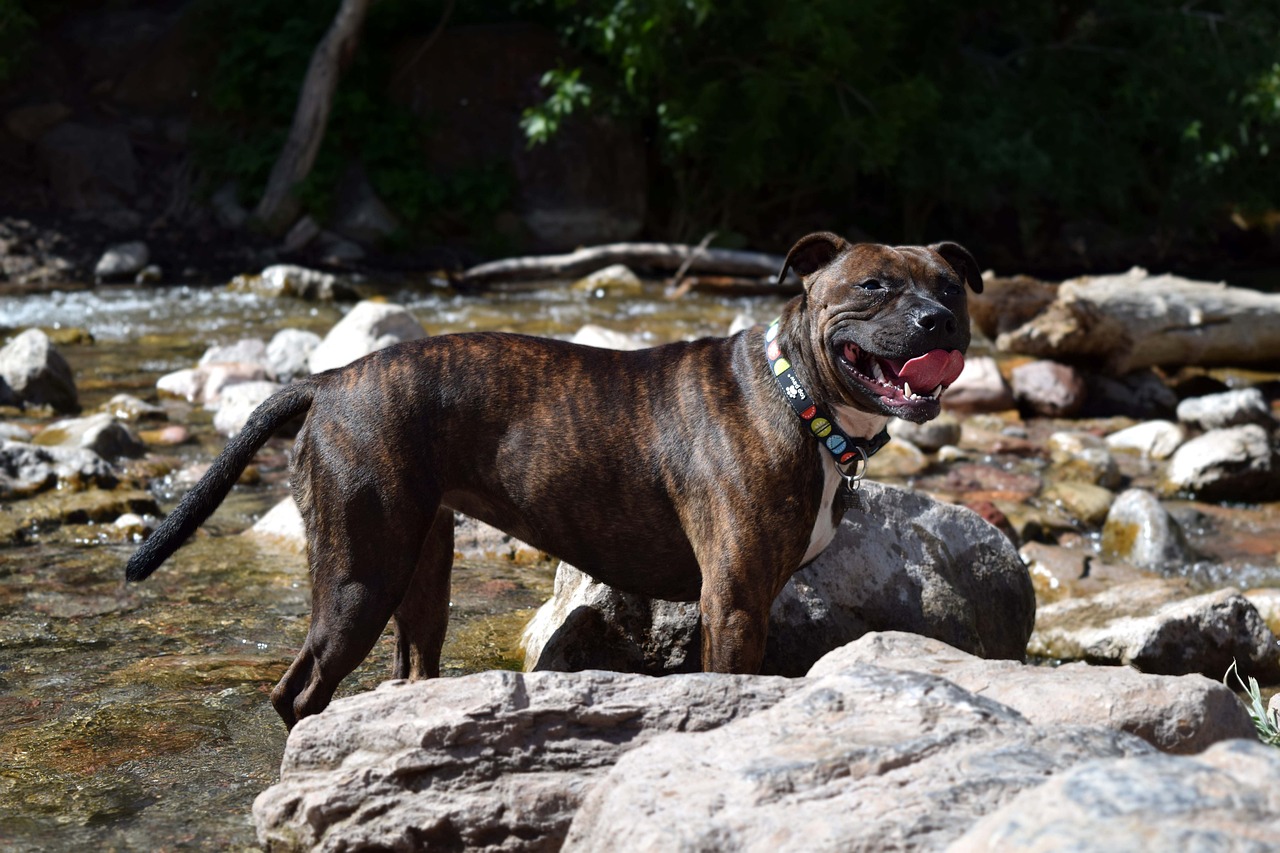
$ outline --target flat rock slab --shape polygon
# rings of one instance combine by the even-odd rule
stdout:
[[[820,678],[806,679],[805,686],[772,707],[704,734],[661,736],[627,753],[587,796],[570,828],[563,851],[645,850],[832,851],[939,849],[962,835],[976,820],[1049,777],[1087,760],[1145,755],[1155,751],[1143,741],[1125,733],[1085,727],[1038,728],[1008,707],[973,694],[937,677],[863,665]]]
[[[1240,700],[1222,683],[1200,675],[1168,676],[1144,674],[1128,667],[1095,666],[1080,662],[1055,667],[1033,666],[1011,661],[987,661],[929,638],[898,632],[872,633],[823,657],[810,671],[811,678],[830,674],[864,663],[893,669],[938,675],[965,689],[1013,708],[1037,726],[1092,724],[1135,734],[1163,751],[1179,754],[1197,753],[1222,740],[1256,737],[1254,725]]]
[[[954,853],[988,851],[1104,850],[1108,853],[1148,853],[1152,851],[1273,851],[1280,841],[1280,750],[1250,741],[1236,740],[1217,744],[1199,756],[1186,758],[1158,755],[1082,763],[1017,796],[994,813],[987,815],[949,849]]]
[[[274,850],[426,849],[528,851],[557,849],[586,790],[627,751],[665,732],[701,732],[769,707],[800,687],[800,682],[781,678],[697,674],[661,680],[639,675],[597,672],[575,674],[490,672],[472,676],[417,682],[390,681],[374,691],[335,702],[325,713],[305,719],[290,733],[279,782],[258,797],[253,808],[261,842]]]
[[[1166,674],[1200,673],[1219,680],[1235,660],[1242,672],[1251,673],[1265,682],[1280,676],[1280,645],[1255,607],[1238,591],[1230,588],[1187,598],[1188,584],[1177,580],[1154,579],[1122,584],[1085,598],[1062,600],[1040,607],[1028,654],[1047,658],[1133,666],[1144,672]]]

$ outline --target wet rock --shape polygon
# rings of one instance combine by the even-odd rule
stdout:
[[[227,345],[215,345],[208,348],[199,360],[198,365],[202,366],[214,364],[253,364],[267,366],[267,344],[260,339],[246,338]]]
[[[290,735],[277,784],[260,794],[252,808],[260,842],[274,850],[393,848],[411,836],[415,848],[452,847],[469,850],[555,850],[586,791],[623,754],[669,732],[701,732],[770,707],[797,687],[792,680],[703,674],[667,679],[604,672],[523,674],[493,671],[464,677],[414,682],[391,681],[370,692],[336,701],[323,714],[305,719]]]
[[[1050,361],[1034,361],[1014,368],[1011,374],[1011,382],[1015,399],[1021,405],[1041,416],[1057,418],[1073,417],[1083,409],[1087,396],[1087,387],[1081,374],[1070,366]]]
[[[309,359],[321,340],[320,336],[313,332],[288,327],[276,333],[268,344],[265,355],[266,363],[270,373],[280,382],[287,382],[309,374]]]
[[[570,339],[571,343],[601,348],[620,350],[638,350],[650,346],[638,338],[628,334],[592,324],[587,324],[580,328]]]
[[[1212,430],[1183,444],[1172,456],[1165,471],[1163,487],[1167,492],[1188,492],[1204,500],[1224,500],[1241,501],[1264,500],[1280,493],[1280,478],[1277,474],[1277,463],[1268,432],[1256,423],[1224,429]]]
[[[935,453],[944,446],[958,444],[962,433],[961,422],[953,415],[945,412],[932,420],[919,424],[895,418],[889,422],[889,433],[896,439],[905,439],[926,453]]]
[[[181,445],[191,440],[191,433],[187,427],[179,425],[172,425],[150,430],[141,430],[138,434],[139,439],[146,445],[164,447]]]
[[[1280,636],[1280,589],[1274,588],[1262,588],[1245,591],[1245,596],[1257,610],[1273,634]]]
[[[734,317],[726,333],[727,336],[731,336],[760,324],[762,324],[751,316],[741,312]]]
[[[1013,408],[1015,404],[1013,392],[1001,374],[997,362],[993,358],[983,356],[968,359],[960,376],[942,396],[943,409],[959,413],[976,413],[1001,411]]]
[[[1007,538],[971,511],[909,491],[864,480],[857,505],[848,512],[831,545],[819,557],[796,573],[773,604],[764,671],[799,676],[825,652],[874,630],[902,630],[930,636],[984,657],[1021,659],[1034,619],[1034,596],[1028,572]],[[638,671],[655,661],[695,661],[699,653],[676,643],[696,636],[696,608],[670,602],[639,603],[601,585],[583,591],[576,580],[566,580],[561,589],[582,606],[571,609],[556,599],[545,604],[531,622],[526,639],[526,666],[531,668],[556,661],[572,661],[585,667]],[[576,618],[573,631],[562,629],[565,617]]]
[[[250,381],[229,386],[222,391],[213,422],[213,426],[217,432],[229,438],[239,433],[255,409],[274,393],[283,387],[278,383],[267,381]]]
[[[1280,771],[1280,751],[1252,740],[1236,740],[1217,744],[1201,755],[1184,757],[1157,755],[1085,762],[1056,775],[1042,785],[1024,791],[979,821],[949,849],[958,853],[982,851],[1081,850],[1105,849],[1117,853],[1144,853],[1155,850],[1261,851],[1273,845],[1280,832],[1280,798],[1273,783]]]
[[[1151,459],[1162,460],[1171,456],[1186,439],[1186,434],[1182,427],[1175,423],[1165,420],[1153,420],[1120,430],[1107,436],[1104,443],[1112,450],[1121,450],[1136,451]]]
[[[426,337],[426,332],[409,311],[398,304],[363,301],[356,304],[352,309],[322,340],[310,357],[309,366],[312,373],[343,366],[363,356],[396,343]]]
[[[1170,676],[1148,675],[1129,668],[1092,666],[1084,663],[1072,663],[1053,668],[1028,665],[1012,661],[988,661],[960,651],[936,640],[900,632],[871,633],[822,657],[808,673],[811,678],[832,674],[863,664],[938,676],[964,689],[1015,709],[1036,726],[1098,725],[1136,735],[1164,752],[1193,755],[1222,740],[1254,736],[1254,727],[1243,706],[1231,690],[1218,681],[1198,675]]]
[[[80,418],[55,422],[35,436],[32,442],[38,446],[88,450],[109,461],[125,457],[139,457],[145,453],[145,448],[126,426],[111,415],[103,413]]]
[[[1043,499],[1059,506],[1074,519],[1087,527],[1095,527],[1102,523],[1107,517],[1115,497],[1112,491],[1104,487],[1084,482],[1062,481],[1047,486],[1040,495]]]
[[[70,413],[79,412],[77,391],[71,369],[45,333],[37,329],[28,329],[10,340],[0,351],[0,379],[20,398],[28,404],[49,405],[57,412]]]
[[[1095,484],[1114,490],[1122,484],[1122,476],[1104,440],[1088,433],[1076,432],[1059,432],[1051,435],[1047,442],[1054,476],[1060,479]]]
[[[1117,497],[1103,525],[1101,544],[1103,555],[1109,559],[1124,561],[1141,568],[1166,574],[1173,574],[1195,559],[1179,523],[1166,511],[1155,494],[1139,489],[1129,489]]]
[[[574,283],[571,289],[598,295],[610,294],[615,295],[639,295],[643,286],[641,280],[630,268],[623,264],[614,264],[598,270]]]
[[[1248,388],[1182,400],[1177,407],[1177,417],[1180,422],[1201,429],[1210,430],[1249,424],[1256,424],[1269,428],[1275,425],[1266,401],[1258,388]]]
[[[43,447],[21,442],[5,440],[0,443],[0,500],[26,497],[52,488],[61,487],[71,491],[91,485],[114,486],[117,479],[111,466],[100,456],[92,451],[79,448]]]
[[[994,465],[961,462],[952,465],[945,473],[921,477],[915,484],[917,488],[931,493],[945,495],[964,502],[981,501],[991,501],[1024,502],[1037,495],[1042,487],[1042,479],[1034,474],[1011,472]]]
[[[11,407],[20,408],[23,404],[21,397],[9,386],[3,376],[0,376],[0,407]]]
[[[802,687],[768,708],[704,733],[658,737],[622,756],[609,773],[588,792],[571,825],[562,851],[672,850],[942,850],[982,816],[1048,777],[1088,760],[1153,754],[1155,750],[1135,736],[1094,727],[1035,727],[1014,710],[933,676],[859,665],[825,677],[804,679]]]
[[[1124,416],[1145,420],[1171,417],[1178,401],[1177,394],[1152,370],[1146,369],[1128,373],[1119,377],[1102,374],[1090,374],[1086,376],[1086,402],[1083,413],[1093,417]]]
[[[467,559],[478,560],[497,560],[522,565],[537,565],[556,562],[553,557],[491,526],[456,512],[454,543],[455,554]]]
[[[210,406],[218,405],[224,390],[239,383],[266,381],[267,373],[262,364],[240,363],[216,363],[193,368],[180,370],[163,376],[157,380],[156,387],[161,393]]]
[[[1028,654],[1051,658],[1133,666],[1144,672],[1171,675],[1199,673],[1218,680],[1234,659],[1242,670],[1265,680],[1280,675],[1277,641],[1251,603],[1236,590],[1230,588],[1195,596],[1184,581],[1159,579],[1119,585],[1087,598],[1064,600],[1042,606],[1037,613],[1036,629],[1028,645]]]
[[[32,433],[27,429],[19,424],[0,421],[0,441],[25,442],[29,442],[32,437]]]
[[[884,447],[868,461],[867,476],[877,479],[911,477],[923,472],[929,467],[930,461],[924,452],[912,442],[903,438],[896,438]]]
[[[111,416],[117,420],[130,422],[149,421],[168,421],[168,412],[162,407],[148,403],[132,395],[122,393],[114,396],[102,407],[100,411]]]
[[[1127,563],[1112,563],[1097,558],[1088,551],[1040,542],[1028,542],[1020,548],[1019,553],[1027,567],[1035,589],[1039,606],[1066,598],[1084,597],[1121,584],[1157,577],[1154,573],[1139,569]]]
[[[276,504],[246,531],[241,535],[281,547],[299,554],[304,554],[306,549],[306,540],[304,523],[296,503],[292,497],[288,497]]]
[[[130,513],[138,515],[159,515],[160,511],[155,499],[147,492],[134,490],[114,491],[91,489],[77,492],[51,491],[26,500],[12,502],[5,505],[5,512],[0,513],[0,543],[16,543],[26,541],[32,532],[59,525],[110,524],[123,515]]]
[[[148,265],[150,258],[150,249],[144,241],[132,241],[111,246],[100,258],[95,265],[94,274],[96,281],[103,282],[130,281]]]
[[[258,275],[243,275],[234,277],[227,287],[232,291],[253,293],[265,297],[294,297],[310,301],[343,301],[357,298],[355,291],[348,284],[332,274],[288,264],[277,264],[266,268]]]

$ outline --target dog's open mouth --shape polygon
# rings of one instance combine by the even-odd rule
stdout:
[[[923,408],[934,409],[940,396],[958,378],[964,367],[964,356],[961,351],[937,349],[920,356],[905,360],[895,360],[871,355],[851,343],[845,343],[840,353],[841,366],[852,379],[880,400],[890,410]]]

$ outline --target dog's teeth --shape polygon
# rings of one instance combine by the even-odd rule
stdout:
[[[930,395],[934,399],[939,399],[944,391],[946,390],[946,386],[939,384]]]
[[[885,382],[885,377],[878,361],[872,361],[872,374],[874,378],[881,382]]]
[[[904,382],[903,387],[903,392],[905,397],[911,397],[912,393],[911,388],[909,382]]]

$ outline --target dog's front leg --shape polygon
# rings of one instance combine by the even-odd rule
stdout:
[[[702,583],[699,605],[701,619],[702,671],[753,674],[759,671],[764,655],[772,602],[791,573],[781,569],[787,564],[789,548],[776,539],[749,533],[750,527],[745,524],[723,524],[721,533],[699,548]]]

